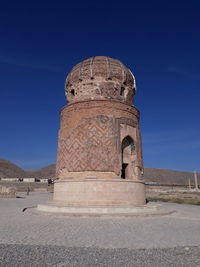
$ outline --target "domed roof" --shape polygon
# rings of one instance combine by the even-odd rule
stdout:
[[[118,60],[109,57],[101,56],[97,56],[95,57],[89,58],[81,62],[74,67],[67,77],[65,85],[67,99],[69,103],[71,102],[78,101],[110,98],[118,100],[132,104],[132,98],[135,93],[136,88],[135,79],[133,75],[129,69]]]

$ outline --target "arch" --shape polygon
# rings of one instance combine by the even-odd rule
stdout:
[[[135,143],[132,137],[128,136],[126,136],[122,141],[122,149],[123,149],[129,146],[130,144],[131,148],[131,152],[133,153],[135,150]]]
[[[125,179],[126,178],[131,178],[132,174],[133,174],[132,163],[133,158],[132,156],[135,151],[135,143],[132,137],[128,136],[127,136],[122,140],[121,147],[122,165],[121,174],[121,178]]]

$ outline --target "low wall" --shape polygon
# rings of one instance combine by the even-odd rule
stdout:
[[[147,185],[146,183],[146,191],[150,190],[151,191],[169,190],[176,190],[174,191],[184,190],[188,189],[188,186],[180,185]],[[194,188],[193,186],[192,188]]]
[[[16,189],[15,187],[11,187],[5,186],[0,185],[0,198],[16,198]]]
[[[53,189],[53,185],[49,185],[46,183],[34,182],[36,183],[20,182],[10,182],[9,185],[9,187],[15,187],[17,192],[27,192],[28,187],[30,191],[34,191],[41,188],[45,191],[52,191]],[[0,186],[4,186],[8,187],[8,182],[4,182],[0,181]]]

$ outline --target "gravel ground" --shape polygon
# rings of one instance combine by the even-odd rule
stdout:
[[[54,216],[35,215],[30,212],[31,208],[22,213],[22,210],[27,207],[33,207],[40,203],[45,203],[52,193],[30,193],[29,197],[25,193],[20,193],[20,198],[14,199],[0,199],[0,266],[160,266],[200,266],[200,206],[184,205],[165,203],[162,204],[164,208],[176,210],[174,214],[169,215],[143,218],[69,218],[62,216]]]
[[[70,266],[82,266],[80,267],[89,266],[113,266],[117,267],[128,266],[144,266],[149,267],[156,266],[160,267],[171,266],[183,267],[181,266],[195,267],[200,266],[200,247],[182,247],[163,249],[154,249],[144,250],[146,249],[132,250],[123,248],[119,249],[86,248],[71,247],[70,248],[55,246],[8,245],[0,245],[0,266],[10,267],[11,266],[27,267],[42,266],[55,266],[59,267]]]

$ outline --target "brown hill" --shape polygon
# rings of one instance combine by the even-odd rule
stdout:
[[[7,177],[12,178],[25,177],[25,171],[16,165],[9,161],[4,159],[0,159],[0,177],[5,177],[5,178]]]
[[[173,185],[171,184],[178,185],[188,185],[190,180],[191,185],[194,185],[194,173],[192,172],[188,172],[178,171],[166,169],[162,169],[146,167],[144,169],[144,177],[146,182],[149,183],[154,183],[162,185]],[[198,180],[198,184],[200,184],[200,173],[198,173],[197,176]]]
[[[24,170],[19,167],[11,162],[7,160],[3,159],[0,159],[0,178],[22,178],[26,177],[43,178],[51,178],[55,177],[55,164],[49,165],[43,168],[36,170]]]
[[[26,177],[44,178],[55,178],[55,173],[56,165],[54,164],[50,164],[52,165],[49,165],[40,169],[36,170],[27,170],[25,171],[26,175]]]
[[[174,170],[145,167],[144,174],[145,181],[148,183],[154,183],[162,185],[173,185],[171,184],[180,185],[188,185],[190,178],[191,185],[194,185],[194,174],[191,172],[176,171]],[[7,160],[1,159],[0,160],[0,177],[17,178],[29,177],[40,178],[55,178],[55,164],[52,164],[38,170],[24,170],[20,168],[16,165]],[[198,184],[200,184],[200,173],[197,174],[198,180]]]

